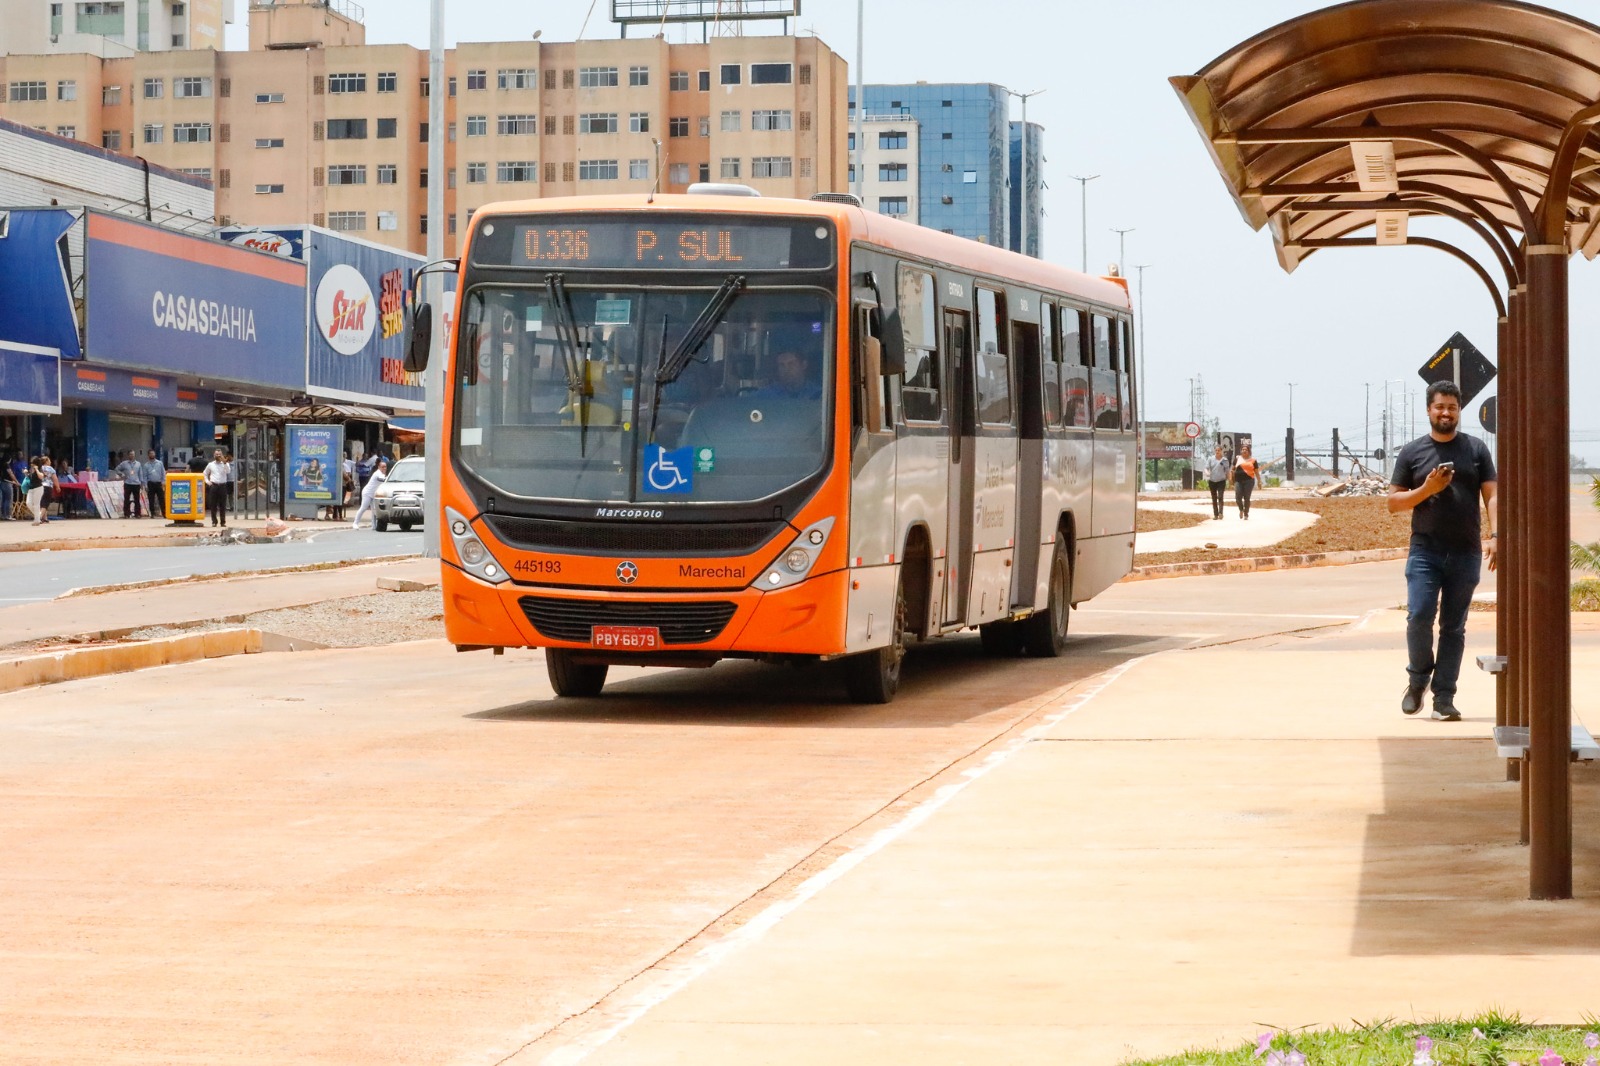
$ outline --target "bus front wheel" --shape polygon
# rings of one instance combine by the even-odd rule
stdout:
[[[868,704],[886,704],[893,700],[899,686],[902,666],[906,650],[906,636],[907,604],[903,577],[897,584],[891,640],[886,647],[855,655],[844,661],[846,686],[852,702]]]
[[[594,697],[600,694],[607,676],[608,668],[607,664],[593,664],[576,662],[572,653],[565,649],[551,648],[546,650],[547,671],[552,687],[558,697]]]

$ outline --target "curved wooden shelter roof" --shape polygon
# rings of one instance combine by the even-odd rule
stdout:
[[[1496,254],[1513,274],[1516,243],[1535,227],[1533,213],[1544,196],[1568,124],[1600,99],[1600,26],[1516,0],[1354,0],[1282,23],[1238,45],[1191,76],[1172,78],[1248,223],[1272,228],[1281,264],[1290,272],[1324,240],[1337,240],[1380,225],[1380,211],[1466,216],[1510,256]],[[1600,251],[1600,137],[1591,134],[1582,141],[1566,203],[1566,245],[1592,258]],[[1381,221],[1399,230],[1378,243],[1403,243],[1404,221],[1389,213]]]

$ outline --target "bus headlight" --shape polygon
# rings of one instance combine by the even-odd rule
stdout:
[[[796,584],[808,575],[826,543],[835,519],[830,517],[816,522],[800,531],[774,563],[761,573],[752,586],[757,588],[770,591]]]
[[[498,584],[506,582],[509,578],[504,568],[497,563],[487,548],[477,537],[464,517],[450,508],[445,508],[446,524],[450,531],[456,552],[464,570],[487,583]]]

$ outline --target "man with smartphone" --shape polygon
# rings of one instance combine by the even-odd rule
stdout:
[[[1491,571],[1496,569],[1498,543],[1495,464],[1487,446],[1478,439],[1458,433],[1461,414],[1460,390],[1455,383],[1447,381],[1430,384],[1426,394],[1430,433],[1403,446],[1396,459],[1387,501],[1389,513],[1412,512],[1412,533],[1406,567],[1407,592],[1408,684],[1400,706],[1404,714],[1416,714],[1431,682],[1433,720],[1460,721],[1454,701],[1464,649],[1467,616],[1484,559]],[[1489,517],[1487,538],[1482,533],[1480,500]],[[1438,622],[1437,650],[1434,635],[1435,618]]]

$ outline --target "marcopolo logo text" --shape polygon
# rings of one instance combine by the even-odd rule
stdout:
[[[198,299],[157,290],[152,298],[152,320],[157,327],[254,343],[257,339],[253,310],[249,307],[225,304],[214,301]]]

